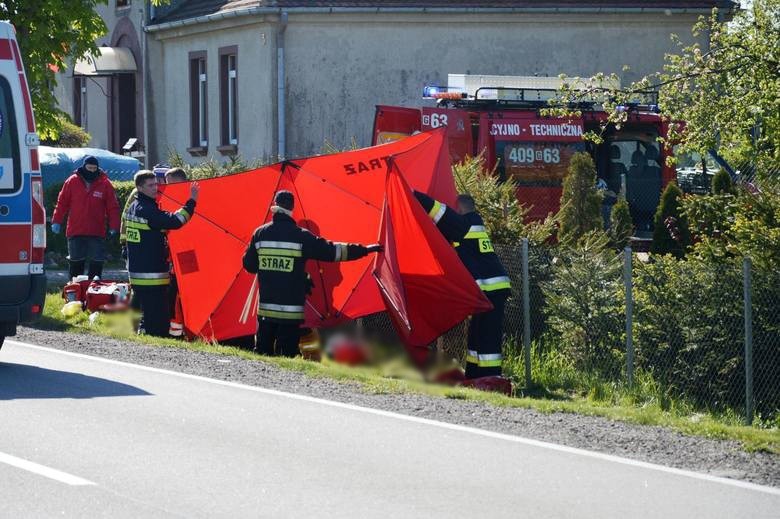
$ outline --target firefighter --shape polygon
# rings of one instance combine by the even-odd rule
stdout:
[[[168,336],[170,313],[168,291],[170,280],[170,269],[164,231],[179,228],[189,221],[193,214],[200,187],[194,182],[190,189],[190,198],[184,206],[173,214],[160,210],[156,201],[158,185],[155,174],[147,170],[137,172],[134,178],[137,195],[125,214],[129,280],[140,300],[143,328],[146,334],[157,336]]]
[[[83,274],[88,257],[88,278],[102,277],[105,250],[106,226],[108,222],[108,238],[115,236],[119,228],[119,207],[114,189],[106,173],[100,169],[97,157],[87,156],[80,167],[66,180],[59,194],[53,215],[51,229],[54,234],[61,232],[61,226],[66,216],[68,220],[66,230],[70,279]]]
[[[304,319],[304,306],[308,284],[305,264],[308,259],[333,262],[357,260],[372,252],[378,252],[383,249],[377,244],[367,246],[352,244],[330,242],[298,226],[292,216],[294,197],[290,191],[278,191],[275,196],[272,208],[273,218],[271,222],[256,229],[243,258],[244,269],[250,273],[257,274],[260,288],[258,312],[258,328],[255,350],[266,355],[280,355],[292,357],[299,353],[300,326]]]
[[[504,306],[511,291],[510,280],[506,271],[494,251],[490,237],[470,195],[462,194],[458,196],[456,211],[422,193],[415,192],[415,196],[446,238],[455,245],[459,257],[493,306],[492,310],[472,316],[469,326],[466,372],[466,379],[501,376]]]
[[[171,282],[169,286],[169,314],[171,318],[169,333],[175,337],[181,337],[183,334],[183,328],[181,308],[180,302],[178,298],[178,285],[171,269]],[[156,178],[164,180],[164,184],[173,184],[181,182],[186,182],[188,180],[186,172],[181,167],[168,168],[162,176],[158,171],[162,166],[156,164],[154,171]],[[127,260],[126,220],[126,215],[131,205],[136,199],[138,189],[134,188],[131,192],[126,201],[123,209],[120,230],[120,243],[123,247],[121,252],[123,259]],[[140,300],[134,291],[131,301],[131,308],[140,312]],[[138,327],[143,330],[143,322],[139,320]]]

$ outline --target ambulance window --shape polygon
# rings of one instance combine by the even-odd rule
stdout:
[[[497,141],[496,146],[497,168],[502,179],[512,179],[520,186],[560,187],[568,169],[571,158],[574,153],[585,150],[585,145],[581,142],[568,143],[538,142],[523,142]]]
[[[11,88],[6,78],[0,76],[0,194],[15,193],[21,186],[21,171],[19,147],[13,97]]]

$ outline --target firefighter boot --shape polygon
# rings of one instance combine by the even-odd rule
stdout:
[[[100,279],[102,279],[103,262],[99,261],[90,261],[88,267],[88,276],[89,280],[93,280],[96,276]]]
[[[85,260],[69,260],[69,279],[71,280],[78,276],[83,275],[84,271],[85,264]]]

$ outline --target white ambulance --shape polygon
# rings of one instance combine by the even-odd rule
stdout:
[[[39,140],[36,131],[29,90],[13,25],[0,21],[0,348],[6,336],[15,335],[17,325],[40,316],[44,305],[46,283],[43,265],[45,246],[45,214],[42,183],[38,155]]]

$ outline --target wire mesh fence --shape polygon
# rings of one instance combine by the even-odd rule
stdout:
[[[703,411],[776,421],[780,415],[780,273],[739,258],[706,261],[693,258],[681,261],[669,256],[651,257],[644,253],[618,252],[596,246],[567,250],[561,247],[530,246],[527,253],[527,297],[524,297],[524,254],[521,246],[496,246],[496,250],[510,277],[513,290],[504,310],[504,372],[518,386],[588,392],[603,384],[630,388],[634,384],[650,389],[663,408],[677,407],[690,412]],[[443,335],[431,348],[438,349],[440,356],[465,363],[467,320]],[[365,333],[389,342],[399,342],[388,317],[379,314],[363,319]]]

